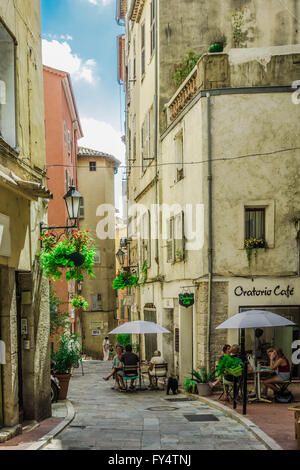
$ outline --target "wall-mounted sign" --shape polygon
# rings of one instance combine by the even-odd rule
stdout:
[[[21,318],[21,335],[27,335],[28,333],[28,323],[27,318]]]
[[[271,289],[267,287],[264,288],[266,289],[258,289],[254,287],[250,289],[245,289],[241,286],[237,286],[234,290],[234,294],[239,297],[243,296],[244,297],[267,297],[272,295],[272,294],[276,296],[285,296],[288,298],[294,295],[294,288],[289,285],[287,287],[283,287],[279,285],[275,286],[277,287]]]
[[[194,294],[188,293],[184,293],[179,295],[179,304],[187,308],[193,305],[194,303]]]
[[[100,330],[92,330],[92,336],[100,336],[101,333]]]

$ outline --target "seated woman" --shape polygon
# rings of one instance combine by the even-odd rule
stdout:
[[[118,388],[125,389],[125,387],[122,376],[123,372],[121,363],[121,359],[123,351],[123,347],[121,345],[117,345],[116,348],[116,354],[113,359],[113,367],[110,373],[105,377],[102,379],[107,381],[111,378],[110,377],[114,376],[118,385]]]
[[[274,384],[283,382],[289,379],[290,375],[290,364],[288,360],[284,355],[282,349],[277,348],[269,352],[270,363],[268,368],[274,371],[275,375],[264,380],[263,384],[265,388],[266,397],[268,393],[268,388],[272,389],[275,393],[278,390]]]
[[[222,350],[223,353],[221,357],[220,355],[219,362],[225,355],[229,355],[230,354],[231,346],[229,344],[225,344],[222,349]],[[220,383],[222,379],[220,378],[219,378],[213,382],[210,382],[209,385],[212,389],[213,388],[216,386]]]
[[[149,386],[152,387],[153,385],[153,379],[154,375],[157,377],[161,377],[165,376],[166,372],[165,370],[161,369],[156,372],[155,373],[154,366],[156,364],[164,364],[165,362],[163,358],[161,356],[161,352],[159,351],[154,351],[153,355],[154,354],[149,363],[148,373],[149,381]]]

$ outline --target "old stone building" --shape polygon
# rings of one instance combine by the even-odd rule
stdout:
[[[299,196],[295,183],[299,168],[299,159],[294,138],[299,109],[292,101],[292,83],[298,78],[299,31],[297,24],[300,14],[298,2],[259,1],[168,1],[132,0],[127,4],[126,19],[127,115],[127,184],[129,237],[133,238],[130,251],[137,256],[128,262],[147,269],[147,283],[135,291],[135,304],[131,310],[135,317],[157,321],[173,333],[157,338],[157,346],[182,380],[193,366],[206,365],[213,368],[225,341],[238,341],[236,333],[228,334],[222,330],[216,336],[215,327],[230,315],[250,306],[270,307],[292,318],[299,325],[299,300],[296,295],[298,279],[298,251],[295,230],[291,220],[298,222]],[[201,57],[185,81],[178,87],[174,81],[174,66],[180,63],[187,52],[192,50]],[[265,237],[268,248],[253,250],[249,267],[244,245],[245,239]],[[222,54],[206,54],[217,31],[226,35],[227,44]],[[263,335],[264,344],[280,344],[285,350],[292,339],[270,330]],[[195,304],[187,309],[178,304],[178,296],[183,293],[194,294]],[[260,291],[272,291],[264,300],[242,293],[250,291],[250,285]],[[132,222],[135,203],[141,206],[139,230]],[[153,205],[178,205],[159,214]],[[287,291],[288,284],[295,296],[277,295],[278,291]],[[143,348],[147,360],[151,357],[153,346]],[[296,337],[300,331],[296,328],[288,334]],[[251,348],[251,338],[246,336],[246,345]]]
[[[78,152],[78,189],[82,196],[79,219],[80,229],[88,231],[95,244],[96,257],[94,267],[95,278],[87,278],[78,285],[78,292],[89,302],[89,309],[76,319],[76,330],[80,332],[84,349],[84,353],[96,359],[102,358],[102,342],[109,332],[117,326],[116,311],[116,294],[112,287],[116,266],[115,254],[114,195],[114,174],[120,164],[116,158],[100,151],[79,147]]]
[[[47,206],[51,193],[46,189],[45,156],[45,142],[41,45],[40,4],[39,0],[32,0],[29,9],[26,2],[19,0],[12,2],[4,0],[0,4],[0,202],[0,338],[6,344],[5,364],[1,365],[0,384],[0,426],[12,427],[17,426],[24,420],[40,420],[51,415],[50,390],[49,327],[49,302],[48,281],[43,277],[39,262],[40,237],[40,221],[47,222]]]

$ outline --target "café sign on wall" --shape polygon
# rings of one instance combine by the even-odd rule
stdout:
[[[194,305],[194,294],[188,293],[184,293],[179,295],[179,304],[187,308],[193,305]]]
[[[294,296],[294,287],[287,285],[278,285],[273,288],[265,287],[264,289],[258,288],[254,286],[249,289],[242,286],[235,287],[234,292],[235,296],[240,297],[268,297],[274,295],[277,297],[286,297],[288,298]]]

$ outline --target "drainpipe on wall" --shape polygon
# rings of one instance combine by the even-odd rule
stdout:
[[[158,193],[158,130],[158,108],[159,110],[158,101],[158,1],[154,0],[155,4],[154,6],[155,8],[155,84],[154,107],[154,144],[155,166],[155,200],[156,208],[158,209],[159,198]],[[157,223],[157,228],[158,232],[155,241],[155,260],[157,264],[157,275],[159,275],[159,214],[158,212]]]
[[[212,212],[212,163],[211,158],[212,154],[211,147],[211,96],[209,92],[206,94],[207,100],[207,125],[208,159],[208,177],[207,175],[208,183],[208,304],[207,327],[207,339],[206,343],[207,347],[206,354],[206,360],[207,370],[210,370],[210,343],[211,337],[210,333],[211,327],[212,299],[212,294],[213,288],[212,284],[213,278],[213,235]]]

